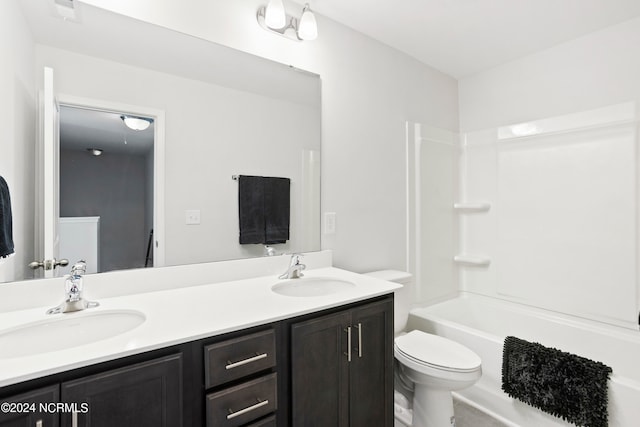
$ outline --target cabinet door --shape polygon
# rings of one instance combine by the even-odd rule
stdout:
[[[352,313],[352,325],[353,329],[352,346],[352,357],[350,377],[350,427],[393,426],[393,300],[387,300],[355,308]]]
[[[292,325],[291,334],[291,403],[292,425],[297,427],[318,426],[330,426],[334,427],[347,426],[349,421],[348,396],[349,364],[346,354],[348,350],[346,329],[350,324],[350,312],[341,312]]]
[[[77,404],[80,410],[77,414],[62,413],[62,426],[109,427],[175,427],[182,426],[182,356],[177,354],[117,369],[68,382],[62,383],[61,398],[63,402]],[[77,424],[72,424],[73,417],[77,417]],[[86,403],[86,411],[82,410],[82,403]]]
[[[59,424],[59,416],[54,407],[42,413],[40,405],[55,405],[59,400],[59,390],[58,385],[35,390],[31,392],[4,398],[0,398],[0,402],[10,405],[0,412],[0,427],[57,427]]]

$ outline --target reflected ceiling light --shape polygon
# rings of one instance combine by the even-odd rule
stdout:
[[[119,117],[123,120],[125,125],[129,128],[133,130],[140,131],[146,130],[152,124],[153,120],[149,118],[138,117],[134,116],[123,115]]]
[[[281,0],[270,0],[266,7],[261,7],[257,13],[257,20],[261,27],[266,30],[296,41],[309,40],[314,40],[318,37],[318,32],[316,19],[308,3],[304,7],[300,19],[287,15],[285,11]]]
[[[86,150],[91,154],[94,156],[100,156],[103,152],[103,150],[98,148],[87,148]]]

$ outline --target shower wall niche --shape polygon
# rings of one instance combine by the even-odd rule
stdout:
[[[461,144],[459,197],[456,203],[460,232],[459,253],[455,255],[461,290],[502,298],[585,318],[638,329],[638,282],[637,278],[638,244],[638,132],[636,106],[632,102],[604,108],[462,135]]]

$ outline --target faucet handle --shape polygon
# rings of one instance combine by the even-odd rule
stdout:
[[[74,264],[71,268],[71,270],[70,274],[79,276],[85,274],[86,272],[86,261],[82,260],[80,260]]]
[[[291,253],[291,263],[292,265],[297,264],[300,262],[301,258],[305,257],[304,256],[304,254],[300,253]]]

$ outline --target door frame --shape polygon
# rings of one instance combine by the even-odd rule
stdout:
[[[59,105],[72,107],[134,115],[153,118],[154,122],[154,146],[153,150],[154,162],[153,180],[154,184],[153,205],[153,267],[160,267],[165,265],[165,203],[164,199],[165,189],[165,112],[158,109],[142,106],[64,94],[57,94],[56,98]]]

